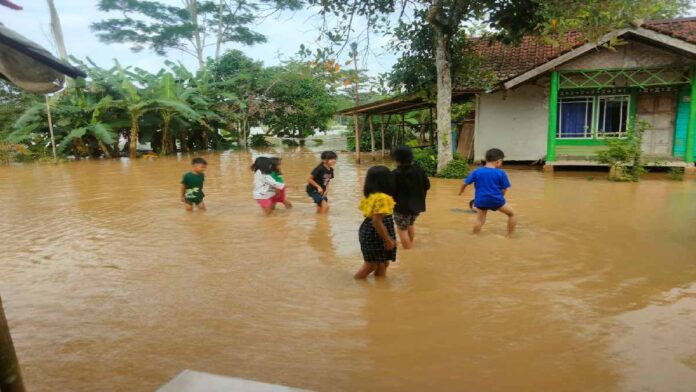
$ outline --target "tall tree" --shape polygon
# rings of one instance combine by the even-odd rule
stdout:
[[[107,12],[118,12],[123,16],[116,18],[109,18],[92,24],[91,27],[102,41],[109,43],[130,43],[132,51],[140,51],[146,48],[160,55],[165,55],[168,49],[179,50],[196,58],[200,69],[204,68],[206,48],[214,45],[216,60],[219,56],[221,46],[226,43],[237,43],[245,45],[251,45],[265,41],[265,36],[249,28],[262,17],[274,11],[288,8],[295,9],[300,5],[298,0],[219,0],[215,1],[185,0],[178,6],[151,0],[100,0],[97,6],[99,10]]]

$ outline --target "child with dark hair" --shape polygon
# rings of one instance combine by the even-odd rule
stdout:
[[[284,184],[277,181],[271,176],[272,166],[272,162],[270,158],[266,157],[258,157],[252,165],[250,170],[254,171],[254,183],[253,196],[262,209],[265,215],[267,216],[271,214],[275,207],[276,202],[274,199],[276,196],[277,192],[284,190],[285,186]]]
[[[512,238],[517,222],[517,218],[511,207],[506,204],[505,195],[508,190],[511,186],[507,175],[500,167],[503,165],[504,153],[500,149],[494,148],[487,151],[485,156],[486,160],[486,165],[475,170],[465,179],[460,189],[459,195],[463,194],[468,185],[475,184],[475,195],[473,207],[477,209],[477,218],[474,225],[473,230],[475,234],[479,233],[485,223],[488,211],[499,211],[508,216],[508,236]]]
[[[273,179],[279,183],[284,184],[284,180],[283,178],[281,169],[282,159],[275,157],[271,157],[271,172],[270,174]],[[292,204],[286,197],[286,187],[281,190],[276,190],[276,196],[272,199],[276,203],[282,203],[287,209],[292,208]]]
[[[366,279],[372,272],[377,277],[385,277],[389,263],[396,260],[396,236],[394,228],[394,221],[392,217],[395,203],[392,197],[394,187],[392,174],[386,166],[376,166],[369,169],[366,175],[363,192],[364,196],[359,207],[365,219],[362,223],[359,230],[359,240],[364,262],[362,268],[354,275],[354,279]]]
[[[398,234],[404,249],[411,249],[414,244],[415,236],[414,224],[419,214],[426,210],[425,199],[430,186],[429,180],[423,169],[418,166],[413,164],[413,151],[407,146],[399,146],[392,153],[392,157],[398,164],[397,168],[393,171],[395,186],[394,199],[396,203],[393,216],[395,222],[398,230]]]
[[[330,180],[334,178],[334,171],[333,167],[336,163],[337,155],[334,151],[324,151],[321,155],[322,162],[311,172],[307,179],[306,191],[317,206],[317,213],[327,213],[329,210],[328,198],[327,197],[328,190],[327,190]]]
[[[205,211],[206,207],[203,201],[204,197],[203,188],[205,177],[204,173],[207,167],[207,163],[205,159],[201,157],[196,157],[191,161],[192,169],[190,172],[185,173],[181,181],[181,200],[185,205],[186,211],[193,211],[195,205],[199,209]]]

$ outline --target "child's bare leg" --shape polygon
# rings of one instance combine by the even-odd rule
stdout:
[[[329,211],[329,205],[327,201],[325,199],[318,208],[318,213],[328,213]]]
[[[386,262],[378,264],[376,269],[375,276],[378,277],[382,277],[380,278],[386,277],[387,269],[389,265],[389,261]]]
[[[200,202],[197,206],[199,210],[205,211],[207,210],[206,206],[204,202]]]
[[[271,206],[267,207],[262,207],[262,210],[265,216],[269,216],[273,211],[274,210],[274,206]]]
[[[289,200],[285,200],[284,199],[283,204],[286,209],[289,209],[293,207],[293,205]]]
[[[412,248],[412,244],[411,237],[408,230],[402,230],[399,228],[397,228],[397,232],[403,248],[406,249],[410,249]]]
[[[498,210],[508,216],[508,223],[507,227],[508,231],[508,237],[512,237],[514,233],[516,227],[517,221],[517,217],[511,207],[510,208],[507,204],[502,207]]]
[[[361,269],[354,275],[354,279],[358,280],[362,280],[365,279],[373,272],[377,269],[377,266],[373,263],[364,262],[364,263]]]
[[[193,204],[185,203],[184,202],[186,211],[191,212],[193,211]]]
[[[480,233],[481,230],[486,221],[487,211],[488,210],[484,210],[480,209],[477,212],[476,220],[473,227],[473,233],[476,234]]]
[[[408,235],[410,239],[412,247],[415,243],[415,230],[413,225],[409,225],[407,231],[408,229]]]

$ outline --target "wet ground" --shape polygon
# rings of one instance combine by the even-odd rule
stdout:
[[[696,182],[669,182],[664,174],[649,176],[639,184],[609,183],[602,173],[558,173],[549,176],[535,170],[508,168],[512,185],[508,200],[520,217],[517,239],[507,240],[503,216],[493,215],[479,238],[469,234],[473,215],[460,212],[470,197],[457,198],[458,180],[434,180],[427,211],[417,223],[417,249],[401,252],[386,281],[353,282],[352,275],[361,264],[357,235],[361,181],[370,163],[355,165],[351,156],[341,155],[330,191],[331,215],[319,217],[303,192],[304,180],[319,158],[309,152],[285,155],[285,177],[295,209],[265,219],[250,194],[252,177],[249,154],[206,155],[210,164],[205,187],[209,212],[188,214],[178,200],[179,182],[191,157],[77,162],[58,165],[0,167],[0,288],[29,391],[152,391],[186,368],[321,391],[459,391],[693,391],[696,384]]]

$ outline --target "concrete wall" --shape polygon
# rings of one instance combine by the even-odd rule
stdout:
[[[628,68],[669,65],[674,64],[687,64],[688,60],[681,56],[665,50],[638,42],[628,40],[626,44],[616,46],[612,49],[604,48],[599,48],[558,67],[559,70],[579,70],[609,68]]]
[[[548,87],[544,83],[524,85],[514,90],[480,95],[476,120],[475,159],[483,159],[486,150],[495,147],[503,149],[507,160],[538,160],[546,155],[547,134],[548,126]]]

